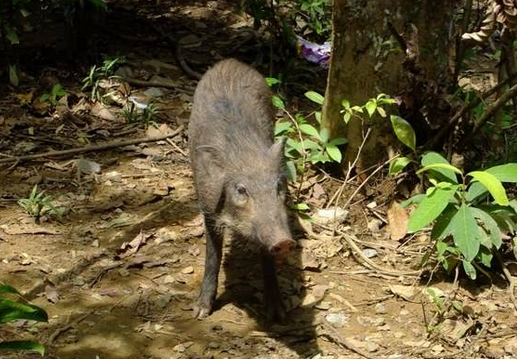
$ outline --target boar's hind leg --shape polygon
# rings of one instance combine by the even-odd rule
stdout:
[[[267,316],[266,318],[267,322],[283,322],[286,315],[278,283],[274,259],[270,254],[262,254],[262,261],[264,280],[264,299]]]
[[[206,243],[205,266],[204,276],[197,304],[197,317],[202,318],[207,317],[211,311],[217,294],[218,278],[222,255],[222,250],[223,234],[215,228],[213,219],[210,215],[205,215],[205,231]]]

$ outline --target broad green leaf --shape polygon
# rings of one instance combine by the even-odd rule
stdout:
[[[20,43],[19,39],[18,34],[15,28],[9,27],[5,27],[5,38],[9,40],[11,44],[12,45],[16,45]]]
[[[493,175],[487,172],[481,171],[473,171],[468,174],[484,185],[488,190],[494,199],[497,204],[505,206],[509,204],[509,202],[504,188],[499,180]]]
[[[344,122],[347,124],[348,124],[351,118],[351,113],[347,111],[347,113],[346,111],[343,117]]]
[[[49,319],[48,318],[47,313],[42,309],[34,305],[21,303],[5,299],[0,299],[0,323],[5,323],[16,320],[20,319],[24,319],[45,322]]]
[[[477,277],[477,273],[475,267],[472,265],[471,261],[462,260],[463,269],[470,279],[475,280]]]
[[[488,213],[478,208],[474,207],[470,207],[472,213],[475,218],[481,222],[483,226],[490,234],[490,239],[493,245],[498,249],[502,246],[502,233],[495,219]]]
[[[345,138],[335,138],[328,142],[328,144],[336,146],[342,145],[347,143],[349,141]]]
[[[14,287],[7,285],[0,285],[0,296],[6,293],[12,294],[21,295]]]
[[[426,152],[422,157],[421,163],[423,167],[425,167],[434,164],[440,163],[445,164],[449,164],[448,161],[439,154],[435,152]],[[435,168],[430,171],[435,177],[439,177],[442,180],[449,180],[447,182],[458,183],[456,175],[454,170],[451,170],[443,168]]]
[[[350,102],[348,100],[344,99],[342,102],[342,107],[345,109],[350,109]]]
[[[511,214],[508,210],[493,210],[495,211],[490,211],[490,213],[492,217],[497,223],[502,232],[506,232],[515,233],[517,229],[517,225],[513,219],[512,217],[513,215],[513,210]]]
[[[293,161],[286,161],[285,166],[288,176],[289,180],[293,182],[295,182],[297,178],[297,174],[296,167]]]
[[[491,263],[493,256],[491,250],[482,246],[478,255],[478,257],[480,261],[485,267],[489,268],[491,267]]]
[[[45,350],[44,346],[38,342],[32,341],[10,341],[8,342],[0,342],[0,351],[31,351],[39,353],[42,356],[44,356]]]
[[[414,151],[416,147],[416,138],[415,133],[411,125],[407,121],[400,117],[395,115],[391,115],[390,118],[393,129],[398,139],[405,145]]]
[[[281,83],[279,82],[281,81],[276,78],[268,77],[265,79],[268,86],[272,87],[272,86]]]
[[[304,148],[312,151],[317,150],[321,150],[321,146],[317,143],[311,140],[307,139],[305,139],[302,144],[303,144]]]
[[[342,155],[340,151],[336,146],[332,145],[329,144],[326,148],[326,150],[330,158],[336,162],[340,163],[342,159]]]
[[[430,195],[425,197],[420,203],[417,209],[412,214],[409,220],[408,227],[408,232],[415,232],[423,228],[437,218],[449,204],[449,200],[453,197],[459,186],[452,186],[454,187],[442,189],[438,188]]]
[[[428,171],[432,169],[437,169],[437,168],[441,169],[445,169],[459,174],[462,174],[462,171],[455,167],[449,164],[439,163],[435,163],[437,164],[431,164],[424,167],[420,169],[415,173],[418,174],[419,174],[423,172]]]
[[[405,157],[400,157],[390,162],[389,171],[389,175],[393,175],[398,173],[408,165],[411,161],[409,158]]]
[[[490,249],[494,247],[489,236],[488,231],[484,228],[480,226],[478,228],[478,237],[480,244],[481,248],[486,248]],[[478,255],[479,257],[479,252]]]
[[[481,182],[475,181],[471,181],[466,196],[466,200],[470,203],[483,196],[489,193],[487,189]]]
[[[299,126],[300,131],[321,141],[321,138],[319,133],[317,129],[311,125],[307,124],[303,124]]]
[[[308,205],[305,203],[297,203],[292,206],[293,209],[300,211],[305,211],[310,209]]]
[[[499,181],[504,182],[508,182],[517,183],[517,163],[508,163],[508,164],[492,167],[484,171],[491,174],[496,177]]]
[[[433,227],[430,235],[433,240],[439,239],[441,240],[452,234],[453,229],[452,226],[452,219],[458,210],[452,205],[448,205],[445,209],[437,219]]]
[[[478,225],[470,208],[464,203],[463,203],[452,219],[452,235],[455,243],[465,260],[469,262],[473,260],[478,254],[480,245],[478,237]]]
[[[405,208],[409,206],[414,203],[421,203],[421,201],[427,196],[424,194],[417,194],[402,202],[398,205],[402,208]]]
[[[16,65],[10,64],[9,65],[9,80],[12,85],[16,87],[19,85],[18,69]]]
[[[372,117],[375,112],[375,111],[377,107],[377,103],[373,100],[369,100],[364,106],[368,113],[369,117]]]
[[[302,144],[298,141],[291,138],[287,138],[286,143],[286,148],[287,150],[292,149],[296,150],[299,154],[303,154],[303,148]]]
[[[321,119],[322,115],[321,111],[317,111],[314,113],[316,121],[320,124],[321,124]]]
[[[377,107],[377,111],[381,117],[385,118],[387,115],[385,111],[382,107]]]
[[[330,137],[330,133],[328,129],[326,128],[322,128],[319,135],[320,135],[321,142],[326,143],[327,143]]]
[[[286,132],[293,127],[292,123],[288,122],[277,122],[275,125],[274,132],[275,136],[277,136]]]
[[[320,94],[316,92],[313,91],[309,91],[305,93],[305,96],[312,101],[320,105],[323,105],[324,99],[324,97]]]
[[[273,95],[272,98],[272,102],[275,107],[280,109],[284,109],[285,107],[285,105],[283,101],[279,96],[275,95]]]
[[[444,255],[448,248],[449,247],[448,244],[442,241],[437,241],[436,243],[437,253],[440,255]]]

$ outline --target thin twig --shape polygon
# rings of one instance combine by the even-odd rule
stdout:
[[[195,89],[193,88],[183,86],[174,84],[157,81],[149,81],[141,80],[127,77],[123,79],[128,83],[128,84],[141,87],[158,87],[167,88],[183,92],[190,95],[194,93]]]
[[[127,146],[147,142],[153,142],[167,139],[168,138],[174,137],[180,133],[183,129],[183,125],[180,125],[176,130],[168,134],[158,136],[124,140],[114,141],[96,145],[89,145],[84,147],[59,151],[53,151],[37,154],[13,157],[0,159],[0,164],[22,161],[32,160],[47,157],[51,157],[71,155],[88,152],[101,151],[114,148]]]
[[[419,276],[421,273],[421,271],[396,271],[380,267],[367,257],[363,253],[352,238],[348,234],[342,233],[338,236],[327,236],[315,233],[312,229],[310,225],[299,217],[298,218],[299,224],[309,237],[321,240],[325,240],[330,239],[334,240],[343,238],[352,249],[352,253],[357,260],[356,254],[362,261],[357,261],[361,264],[367,267],[383,274],[396,277],[405,275],[412,276]]]
[[[339,200],[344,189],[344,187],[348,185],[348,183],[350,176],[351,172],[355,167],[359,159],[362,152],[362,150],[370,133],[371,133],[371,128],[368,128],[368,129],[358,150],[356,157],[352,163],[348,168],[343,183],[333,196],[327,205],[327,208],[331,207],[330,206],[336,198],[337,197],[336,203],[336,207],[338,206]]]
[[[379,356],[372,356],[368,353],[352,344],[348,339],[344,337],[334,328],[332,326],[322,322],[321,325],[325,330],[327,337],[337,344],[341,345],[341,346],[358,354],[368,359],[377,359]]]
[[[451,127],[455,125],[467,112],[474,108],[480,103],[484,100],[491,96],[509,83],[513,79],[517,78],[517,73],[510,74],[504,81],[499,83],[495,86],[486,92],[480,95],[474,99],[469,103],[464,105],[449,121],[446,125],[442,127],[440,131],[435,135],[424,145],[424,149],[431,149],[437,145],[441,141],[445,135],[449,134]]]
[[[459,147],[462,147],[473,138],[482,127],[486,124],[487,120],[493,116],[500,108],[517,95],[517,85],[514,85],[498,99],[493,103],[491,107],[486,110],[483,115],[476,123],[473,130],[460,142]]]
[[[52,333],[49,338],[47,342],[48,347],[49,346],[56,340],[58,336],[71,329],[80,322],[93,313],[93,311],[85,314],[75,319],[75,320],[68,324],[63,327],[59,328]]]

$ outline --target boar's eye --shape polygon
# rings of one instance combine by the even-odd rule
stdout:
[[[247,201],[249,196],[247,191],[245,187],[241,184],[237,184],[235,187],[235,203],[238,205],[244,205]]]
[[[244,196],[247,195],[247,191],[245,187],[243,185],[239,184],[237,184],[236,187],[236,192],[240,195]]]

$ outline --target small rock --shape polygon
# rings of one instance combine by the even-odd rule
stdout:
[[[366,345],[366,349],[370,352],[374,352],[378,350],[379,348],[379,344],[376,343],[371,341],[368,341]]]
[[[105,178],[109,181],[114,182],[121,182],[122,178],[122,174],[116,171],[110,171],[105,174]]]
[[[216,342],[210,342],[207,344],[207,348],[212,349],[218,349],[220,346],[220,344]]]
[[[321,264],[315,256],[311,253],[306,251],[302,251],[302,253],[298,267],[304,270],[317,270],[320,268]]]
[[[173,347],[173,350],[181,353],[185,352],[193,343],[192,341],[188,341],[188,342],[181,343]]]
[[[368,258],[372,258],[377,256],[378,254],[377,250],[371,248],[367,248],[362,251],[364,255]]]
[[[369,203],[365,206],[371,209],[375,208],[377,207],[377,203],[374,201],[373,201]]]
[[[325,320],[331,324],[336,327],[342,327],[348,322],[348,318],[346,315],[339,313],[330,313],[325,316]]]
[[[376,218],[375,218],[368,222],[367,226],[368,230],[372,232],[372,233],[376,233],[380,231],[380,227],[382,226],[383,222],[380,220]]]
[[[98,248],[100,246],[99,242],[100,241],[96,239],[96,240],[93,241],[91,245],[92,245],[92,247]]]
[[[120,268],[118,271],[119,275],[123,277],[125,277],[129,276],[129,272],[128,270],[124,268]]]
[[[163,280],[163,283],[166,284],[174,283],[175,279],[174,277],[170,275],[166,275]]]
[[[304,298],[301,304],[302,307],[306,307],[310,308],[315,306],[317,304],[318,300],[311,294],[307,294]]]
[[[445,350],[444,349],[443,345],[439,344],[433,346],[429,349],[436,355],[441,353]]]
[[[318,224],[322,225],[339,224],[343,223],[346,219],[348,215],[348,211],[345,210],[339,207],[331,207],[326,209],[319,209],[312,217],[313,221]]]
[[[377,303],[375,306],[375,312],[378,314],[385,314],[387,313],[386,308],[384,303]]]
[[[326,311],[328,310],[332,307],[332,303],[327,301],[323,301],[315,305],[315,308]]]
[[[181,270],[181,273],[184,274],[191,274],[195,271],[194,270],[193,266],[189,266]]]

